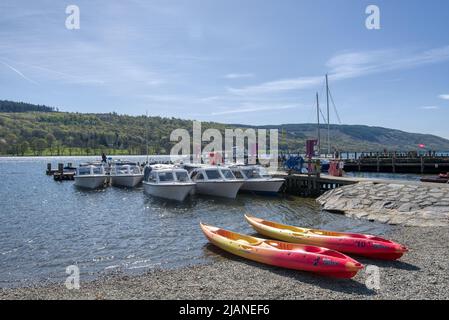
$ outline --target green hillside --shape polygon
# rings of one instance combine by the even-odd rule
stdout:
[[[73,155],[98,154],[103,151],[109,154],[146,154],[146,139],[148,135],[149,153],[154,154],[168,154],[174,143],[170,141],[170,134],[174,129],[183,128],[192,133],[192,121],[172,118],[119,115],[114,113],[108,114],[90,114],[59,112],[49,112],[49,108],[42,112],[35,112],[35,105],[28,105],[30,112],[17,112],[13,109],[8,112],[0,112],[0,155]],[[406,151],[416,150],[419,143],[425,144],[427,149],[438,150],[449,150],[449,140],[431,135],[410,133],[386,128],[355,125],[331,125],[332,145],[341,151],[381,151],[385,149]],[[266,129],[275,128],[279,129],[279,141],[280,151],[304,152],[305,139],[316,137],[316,124],[286,124],[278,126],[268,126],[256,127]],[[202,122],[202,129],[215,128],[223,132],[225,128],[247,128],[250,126],[238,125],[229,125],[207,122]],[[326,145],[324,140],[326,135],[325,126],[322,126],[322,147],[325,151]],[[27,104],[20,103],[20,111],[27,111]],[[7,108],[13,108],[10,101]]]

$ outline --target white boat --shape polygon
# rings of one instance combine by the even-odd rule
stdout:
[[[187,170],[170,165],[151,165],[144,168],[144,180],[143,182],[144,192],[150,195],[171,200],[182,201],[195,189],[195,183],[191,181]]]
[[[115,186],[120,186],[125,187],[132,188],[142,182],[143,178],[143,173],[141,169],[137,164],[133,163],[124,163],[126,164],[119,163],[115,163],[112,167],[110,174],[111,180],[111,184]]]
[[[77,168],[76,173],[74,178],[76,186],[83,188],[91,189],[95,189],[99,187],[104,185],[107,177],[104,167],[101,165],[86,164],[81,166]]]
[[[273,178],[264,167],[257,165],[234,165],[236,166],[229,167],[237,178],[244,179],[244,183],[240,190],[257,192],[270,193],[277,193],[283,184],[285,180],[281,178]]]
[[[202,165],[197,167],[192,168],[190,175],[192,181],[196,183],[195,193],[209,195],[234,199],[244,182],[243,180],[237,179],[229,168],[220,166],[206,165]]]

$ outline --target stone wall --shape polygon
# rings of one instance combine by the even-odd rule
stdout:
[[[373,220],[391,224],[398,224],[412,226],[445,226],[449,225],[449,186],[436,184],[400,183],[385,183],[361,182],[356,184],[344,186],[327,192],[320,196],[317,200],[324,210],[339,212],[351,217]]]

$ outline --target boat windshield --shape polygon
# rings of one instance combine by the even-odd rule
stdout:
[[[263,177],[267,178],[271,178],[271,176],[266,168],[262,167],[259,167],[259,174]]]
[[[242,173],[238,168],[237,170],[235,170],[233,171],[234,175],[237,179],[244,179],[244,177]]]
[[[205,170],[206,175],[209,180],[215,180],[223,178],[220,175],[219,171],[216,169],[212,169],[208,170]]]
[[[179,182],[189,182],[189,178],[187,172],[181,171],[177,172],[176,173],[176,177]]]
[[[167,182],[174,181],[174,177],[172,172],[159,172],[158,174],[160,183],[161,182]]]
[[[101,167],[93,167],[92,170],[93,174],[100,175],[98,174],[102,174],[102,172]]]
[[[221,171],[222,173],[226,180],[227,179],[235,179],[235,177],[231,170],[227,169],[221,169]]]
[[[132,169],[130,170],[132,174],[141,174],[141,171],[139,167],[138,166],[134,166],[130,168]]]
[[[81,167],[78,169],[78,173],[77,173],[79,176],[84,175],[90,175],[91,171],[90,173],[90,167]]]
[[[128,167],[126,166],[118,166],[120,167],[116,167],[116,174],[120,175],[127,174],[128,172]]]
[[[254,179],[261,178],[261,176],[259,172],[259,170],[255,169],[244,169],[243,171],[245,175],[248,179]]]

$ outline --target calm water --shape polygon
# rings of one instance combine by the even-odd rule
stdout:
[[[44,174],[47,162],[52,162],[54,167],[59,162],[71,162],[76,164],[89,158],[18,158],[0,158],[0,287],[19,285],[29,280],[46,280],[59,281],[66,278],[65,267],[74,264],[79,265],[82,277],[95,277],[101,272],[120,269],[125,272],[142,272],[152,268],[169,268],[212,261],[216,259],[223,259],[206,246],[207,242],[197,224],[201,221],[251,235],[254,231],[244,222],[243,213],[248,212],[258,216],[297,225],[331,229],[383,234],[389,227],[381,224],[359,221],[320,211],[314,200],[293,197],[241,195],[235,200],[227,200],[197,196],[182,204],[156,199],[144,194],[142,188],[131,190],[110,187],[96,191],[85,191],[75,188],[72,181],[57,182]],[[145,157],[133,159],[144,161]]]

